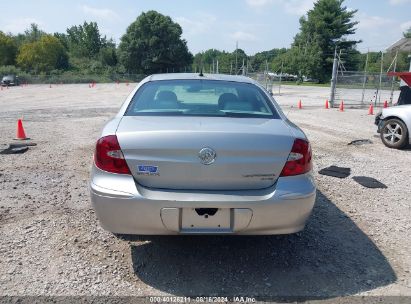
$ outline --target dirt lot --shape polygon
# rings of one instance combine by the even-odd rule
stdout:
[[[411,296],[411,208],[411,189],[409,184],[411,173],[411,147],[402,151],[386,149],[375,135],[374,116],[367,116],[367,110],[349,109],[342,113],[334,109],[328,110],[308,105],[322,105],[329,94],[327,88],[286,87],[282,96],[276,97],[290,118],[306,132],[313,145],[318,196],[311,220],[303,232],[289,236],[251,237],[148,237],[137,240],[120,240],[100,227],[89,202],[88,179],[94,144],[105,121],[115,113],[134,85],[97,84],[94,89],[84,85],[34,86],[5,89],[0,92],[0,144],[10,143],[15,135],[16,119],[23,116],[26,133],[38,145],[22,155],[0,155],[0,295],[7,295],[220,295],[240,295],[274,297],[299,296],[310,298],[321,297],[327,299],[352,295],[396,296],[403,295]],[[352,168],[352,175],[345,180],[319,175],[316,171],[329,165],[345,166]],[[378,178],[389,188],[375,190],[364,188],[351,179],[355,174]],[[370,139],[374,144],[350,147],[347,143],[355,139]],[[289,108],[301,98],[306,109]]]

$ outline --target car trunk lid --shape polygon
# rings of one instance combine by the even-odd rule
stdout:
[[[252,118],[202,117],[169,117],[147,116],[124,116],[121,121],[116,133],[119,143],[131,172],[138,183],[147,187],[173,189],[208,190],[246,190],[267,188],[273,185],[282,171],[294,141],[291,131],[284,121],[277,119]],[[199,153],[204,147],[214,150],[216,155],[213,163],[206,165],[201,162]]]

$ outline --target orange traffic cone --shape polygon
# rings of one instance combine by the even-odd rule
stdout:
[[[299,100],[298,105],[298,109],[302,109],[302,104],[301,100]]]
[[[388,102],[386,99],[384,102],[384,106],[382,107],[387,108],[388,108]]]
[[[343,112],[344,110],[344,104],[343,99],[340,104],[339,111]]]
[[[17,129],[16,136],[15,140],[25,140],[30,139],[26,137],[26,136],[22,122],[22,121],[20,118],[17,123]]]
[[[373,110],[373,104],[370,104],[369,111],[368,110],[368,115],[374,115]]]
[[[329,109],[329,102],[327,99],[325,102],[325,109]]]

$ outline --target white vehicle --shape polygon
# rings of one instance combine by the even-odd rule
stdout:
[[[392,148],[396,148],[398,149],[403,148],[409,144],[411,144],[411,138],[410,134],[411,126],[411,105],[401,105],[383,109],[381,113],[377,115],[376,119],[376,123],[382,141],[387,147]]]

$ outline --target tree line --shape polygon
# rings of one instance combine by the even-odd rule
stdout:
[[[58,33],[50,34],[43,31],[34,23],[23,33],[15,35],[0,32],[0,66],[16,66],[23,70],[32,74],[56,73],[68,71],[86,75],[91,74],[129,73],[140,74],[147,74],[178,70],[191,65],[192,61],[192,55],[188,50],[186,41],[181,39],[182,31],[181,26],[172,21],[170,17],[164,16],[154,11],[149,11],[140,15],[127,29],[117,47],[113,40],[102,35],[96,22],[88,22],[68,28],[65,33]]]
[[[296,75],[300,78],[304,76],[323,82],[329,81],[335,52],[337,52],[347,70],[364,70],[367,55],[358,51],[355,46],[361,41],[349,40],[350,36],[355,33],[357,22],[353,21],[356,11],[347,9],[344,5],[344,0],[317,0],[313,8],[300,18],[300,29],[290,48],[280,48],[249,55],[243,50],[239,49],[229,52],[222,50],[210,49],[193,55],[189,52],[186,40],[182,39],[182,27],[170,18],[155,11],[144,12],[129,26],[117,46],[113,40],[102,35],[96,22],[87,22],[67,28],[66,32],[50,34],[43,31],[34,23],[23,33],[14,35],[0,31],[0,72],[25,72],[33,75],[70,73],[76,75],[148,74],[166,72],[198,71],[237,74],[245,67],[250,71],[264,71],[281,72]],[[372,52],[368,54],[367,71],[378,72],[380,68],[381,52]],[[397,70],[408,70],[407,53],[398,53]],[[394,54],[385,54],[384,59],[384,67],[389,66]],[[403,36],[411,37],[411,28]]]

